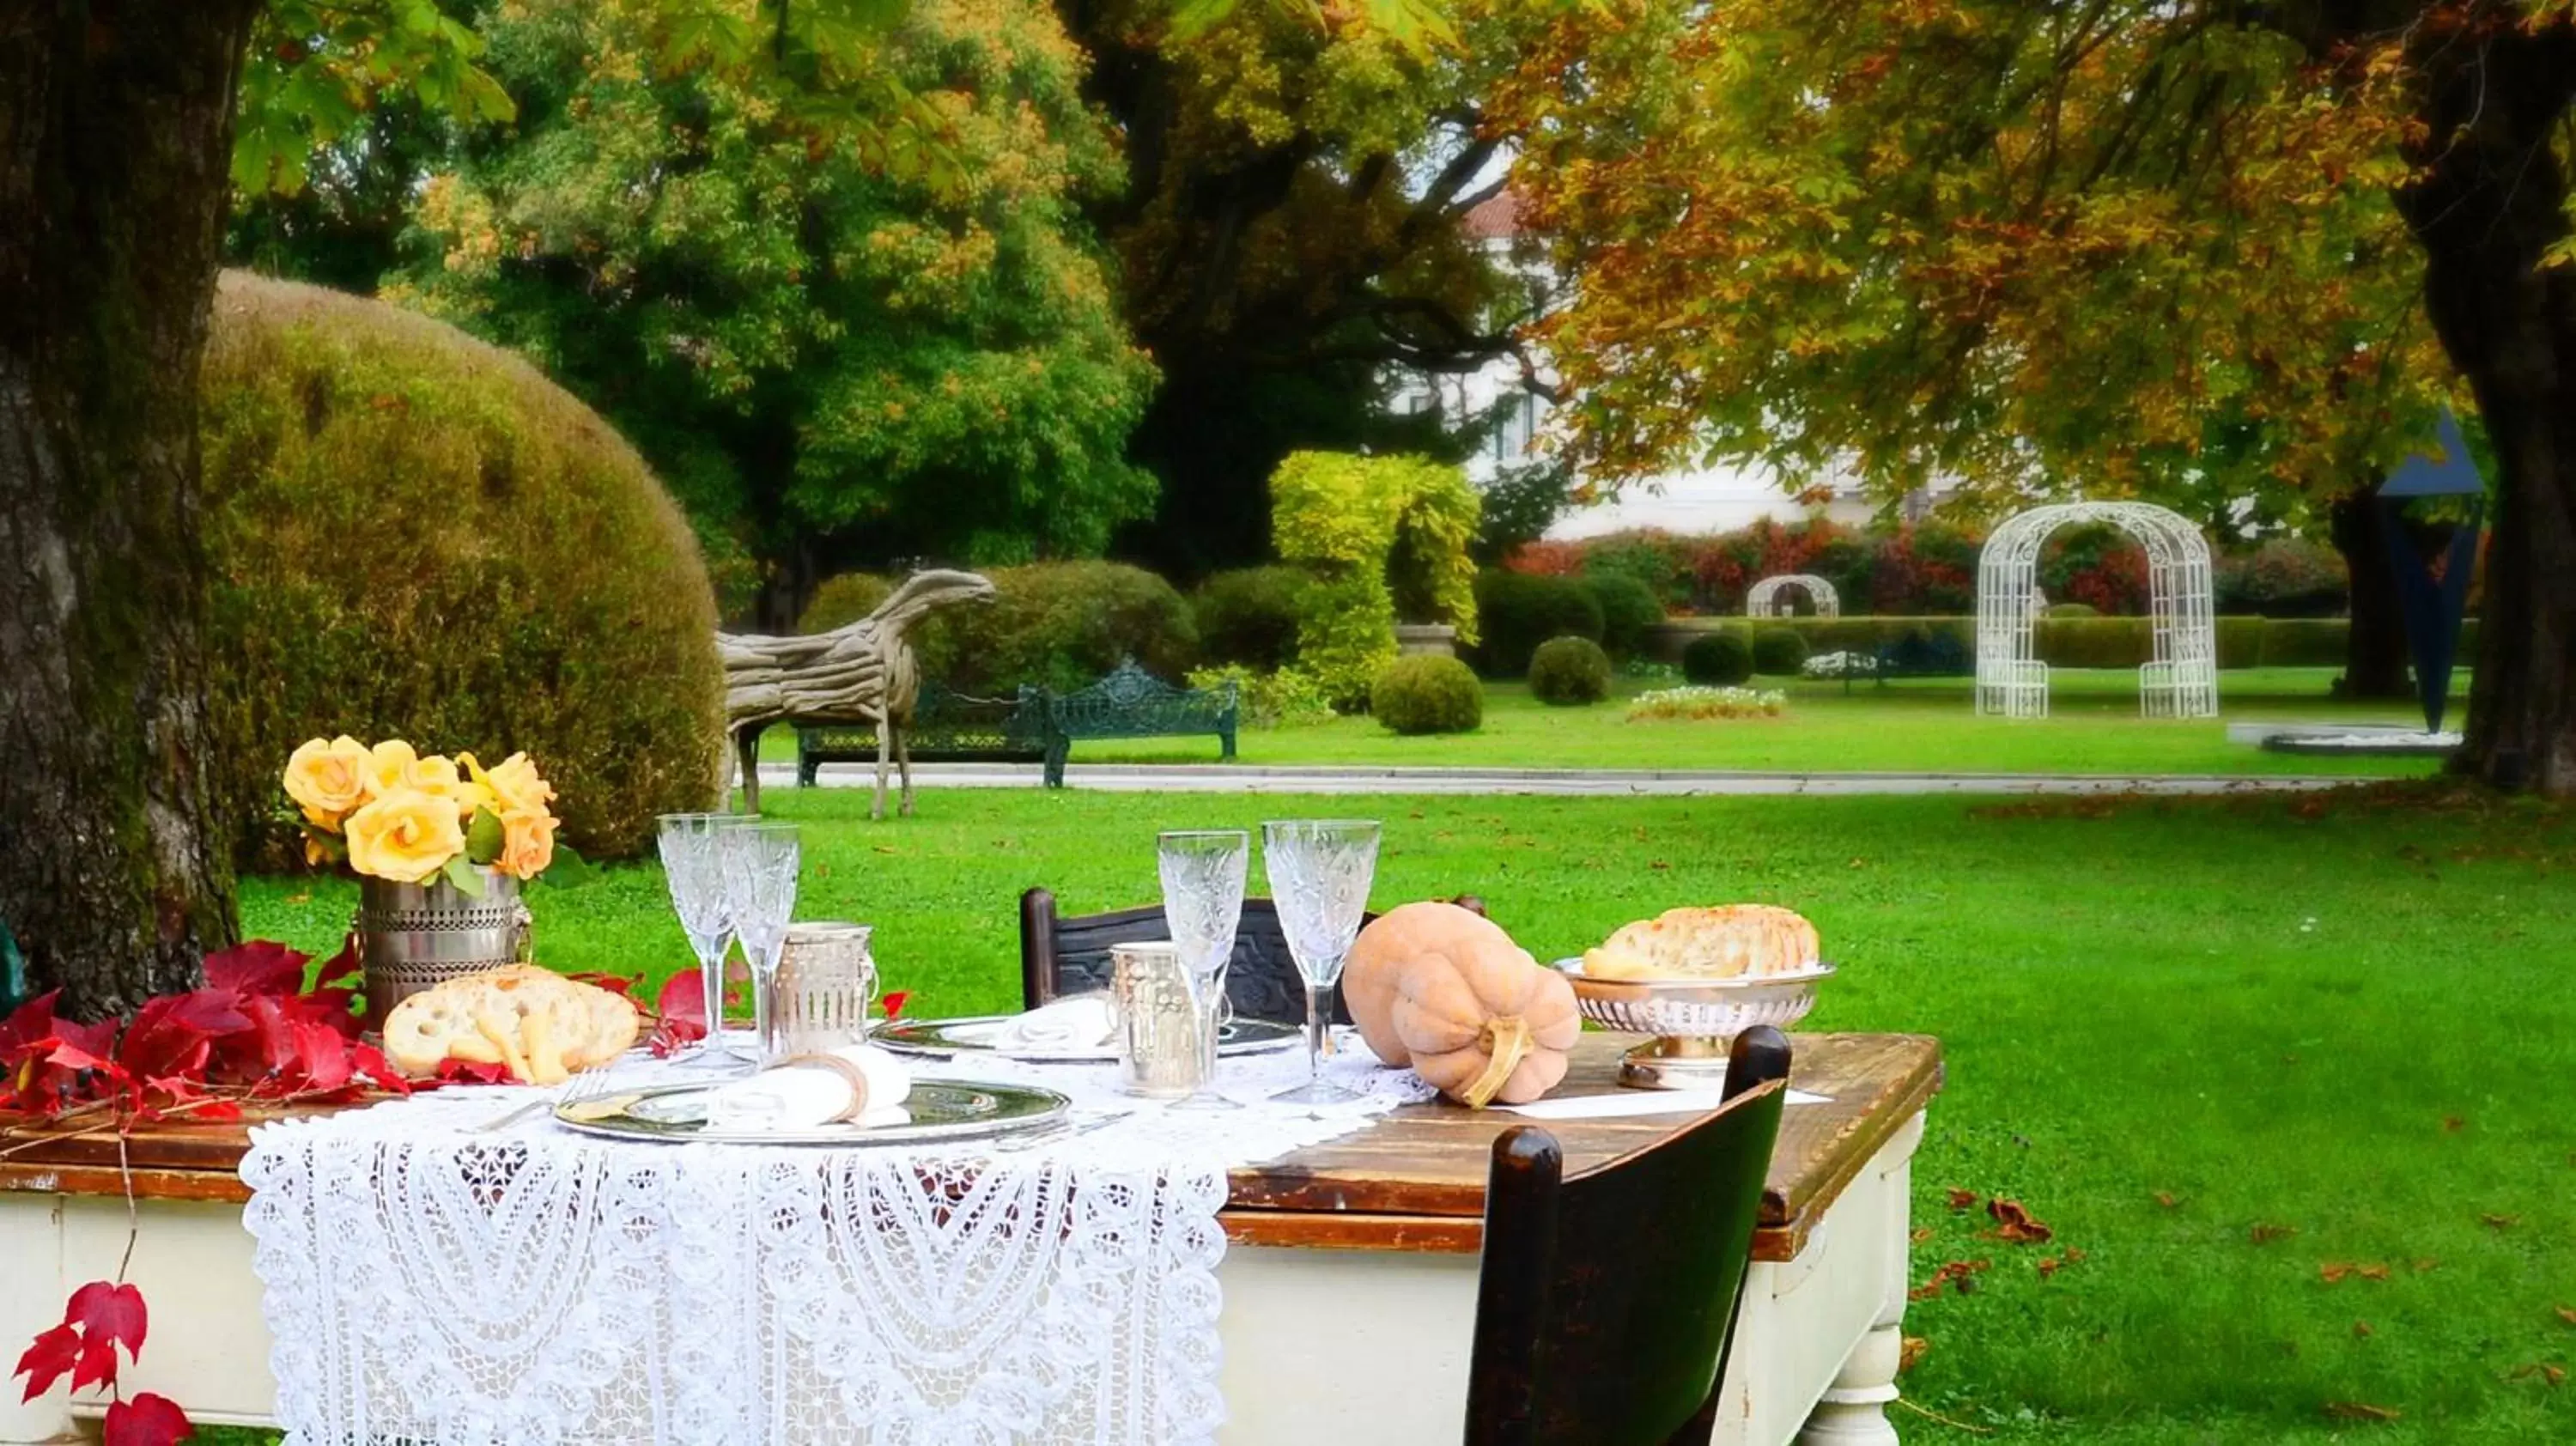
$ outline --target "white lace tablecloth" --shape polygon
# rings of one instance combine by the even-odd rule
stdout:
[[[917,1064],[919,1075],[1039,1083],[1072,1096],[1077,1127],[1023,1150],[964,1145],[839,1149],[613,1142],[564,1131],[542,1110],[497,1132],[477,1132],[542,1092],[459,1088],[256,1130],[243,1166],[282,1423],[299,1446],[554,1446],[558,1443],[900,1443],[904,1446],[1209,1442],[1223,1418],[1216,1330],[1226,1171],[1362,1128],[1373,1114],[1431,1093],[1411,1072],[1382,1069],[1353,1036],[1328,1073],[1368,1097],[1312,1115],[1262,1098],[1305,1077],[1302,1049],[1227,1061],[1222,1083],[1246,1110],[1183,1112],[1118,1094],[1109,1067],[1037,1067],[968,1059]],[[645,1061],[619,1067],[618,1087],[687,1076]]]

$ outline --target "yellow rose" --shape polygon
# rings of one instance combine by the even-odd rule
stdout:
[[[361,874],[402,882],[423,882],[436,874],[464,848],[463,831],[453,802],[415,789],[396,787],[351,814],[345,825],[350,865]]]
[[[499,811],[522,810],[541,810],[557,797],[555,791],[542,777],[525,752],[518,752],[486,771],[469,753],[462,756],[475,781],[488,787]]]
[[[406,772],[417,759],[416,751],[408,743],[398,739],[389,739],[375,745],[370,751],[365,774],[365,798],[371,801],[403,786]]]
[[[282,780],[286,792],[301,808],[309,823],[335,831],[347,813],[364,801],[369,749],[345,735],[328,741],[316,737],[299,746],[291,756]]]
[[[523,880],[531,878],[548,867],[552,859],[557,820],[543,808],[506,810],[500,815],[504,832],[504,846],[496,865],[501,871]]]

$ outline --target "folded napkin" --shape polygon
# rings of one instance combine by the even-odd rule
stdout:
[[[1059,1000],[996,1024],[987,1037],[992,1046],[1005,1051],[1106,1049],[1112,1045],[1117,1022],[1107,996],[1083,995]]]
[[[862,1129],[909,1122],[911,1113],[902,1106],[910,1094],[910,1076],[904,1065],[885,1050],[853,1044],[804,1061],[785,1061],[747,1079],[718,1087],[707,1095],[708,1128],[732,1131],[784,1131],[812,1129],[853,1118]]]

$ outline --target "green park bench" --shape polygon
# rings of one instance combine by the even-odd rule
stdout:
[[[1023,686],[1013,698],[990,699],[952,692],[937,683],[924,682],[906,738],[908,757],[917,762],[1042,762],[1047,756],[1047,696],[1043,690]],[[874,763],[878,753],[874,725],[811,725],[798,727],[798,787],[814,787],[819,767],[826,762]]]
[[[1047,698],[1046,785],[1061,788],[1070,747],[1074,740],[1212,734],[1220,739],[1222,760],[1235,758],[1239,708],[1237,688],[1231,679],[1218,689],[1179,689],[1145,671],[1129,659],[1100,680],[1080,690]]]

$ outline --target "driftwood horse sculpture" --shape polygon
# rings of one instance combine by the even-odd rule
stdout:
[[[809,636],[716,635],[726,674],[727,727],[751,812],[759,809],[757,749],[760,732],[772,722],[873,724],[877,731],[876,789],[872,817],[884,817],[890,760],[901,774],[901,813],[913,812],[913,794],[906,738],[919,695],[919,667],[909,634],[926,615],[942,607],[992,598],[994,585],[980,574],[935,570],[913,574],[864,619],[828,632]]]

